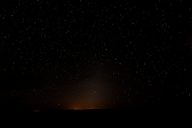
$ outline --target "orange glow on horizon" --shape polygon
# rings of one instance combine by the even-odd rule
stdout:
[[[87,110],[100,109],[104,109],[103,105],[98,104],[94,103],[73,103],[69,105],[68,105],[67,109],[72,110]]]

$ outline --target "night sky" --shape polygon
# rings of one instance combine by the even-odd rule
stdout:
[[[68,109],[76,110],[87,109],[108,109],[119,108],[142,107],[153,107],[188,106],[191,98],[192,91],[191,70],[192,48],[192,5],[183,0],[154,0],[149,2],[145,1],[125,0],[108,1],[90,0],[68,0],[58,1],[54,0],[50,1],[46,0],[14,0],[6,3],[0,2],[0,105],[1,110],[13,110],[20,111],[24,110],[37,111],[41,111],[49,109],[59,109],[63,110]]]

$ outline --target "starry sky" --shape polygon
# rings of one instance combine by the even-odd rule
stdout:
[[[192,92],[191,72],[192,42],[192,5],[183,0],[166,1],[160,0],[147,1],[123,0],[118,1],[78,0],[53,1],[45,0],[15,0],[10,2],[1,2],[0,7],[0,92],[1,108],[12,110],[24,110],[41,111],[47,109],[102,109],[121,108],[155,106],[171,106],[188,105]]]

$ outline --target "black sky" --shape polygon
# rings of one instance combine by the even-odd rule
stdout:
[[[31,0],[15,0],[7,3],[1,2],[0,7],[0,91],[1,105],[11,109],[15,108],[20,109],[25,108],[40,109],[51,108],[72,109],[76,107],[83,108],[111,108],[115,107],[120,108],[126,108],[130,106],[139,107],[148,105],[151,106],[187,105],[191,96],[191,75],[192,35],[192,5],[183,0],[166,1],[160,0],[153,0],[152,2],[128,0],[113,1],[83,0],[71,1],[73,0],[63,1]]]

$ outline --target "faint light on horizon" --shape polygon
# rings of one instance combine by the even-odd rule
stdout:
[[[97,102],[92,101],[91,103],[91,101],[87,101],[86,103],[86,101],[82,101],[82,103],[80,100],[79,102],[75,102],[67,105],[69,106],[66,107],[66,109],[71,110],[90,110],[103,109],[107,108],[107,105],[104,103],[99,102],[95,101]]]

